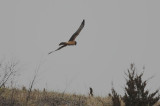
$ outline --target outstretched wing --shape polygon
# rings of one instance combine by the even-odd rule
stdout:
[[[83,28],[85,24],[85,20],[83,20],[79,28],[78,29],[72,36],[69,40],[70,41],[74,41],[75,39],[79,34]]]
[[[48,55],[52,53],[61,49],[66,46],[68,45],[64,45],[55,50],[48,53]]]

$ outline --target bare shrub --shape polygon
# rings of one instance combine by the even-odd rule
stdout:
[[[5,61],[5,59],[3,59],[2,61],[1,59],[0,66],[0,95],[2,95],[2,93],[3,93],[5,89],[4,88],[6,87],[6,83],[10,81],[11,81],[12,84],[14,79],[14,78],[17,74],[18,71],[20,67],[19,66],[19,61],[15,60],[16,59],[12,59],[9,61]]]

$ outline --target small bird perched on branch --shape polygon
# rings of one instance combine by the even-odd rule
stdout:
[[[75,40],[76,38],[79,34],[83,28],[85,24],[85,20],[83,20],[80,26],[76,32],[72,35],[68,42],[62,42],[58,45],[61,46],[57,49],[48,53],[49,54],[53,53],[54,52],[63,48],[64,47],[72,45],[76,45],[77,43]]]

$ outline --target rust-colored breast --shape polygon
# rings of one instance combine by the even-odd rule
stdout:
[[[68,40],[67,45],[75,45],[75,41],[69,41]]]

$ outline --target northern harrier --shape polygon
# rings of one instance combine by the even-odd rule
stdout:
[[[85,24],[85,20],[83,20],[80,26],[76,32],[72,35],[68,42],[62,42],[58,45],[61,46],[57,49],[48,53],[49,54],[53,53],[55,51],[62,49],[64,47],[72,45],[76,45],[77,43],[75,40],[75,39],[79,34],[83,28]]]

